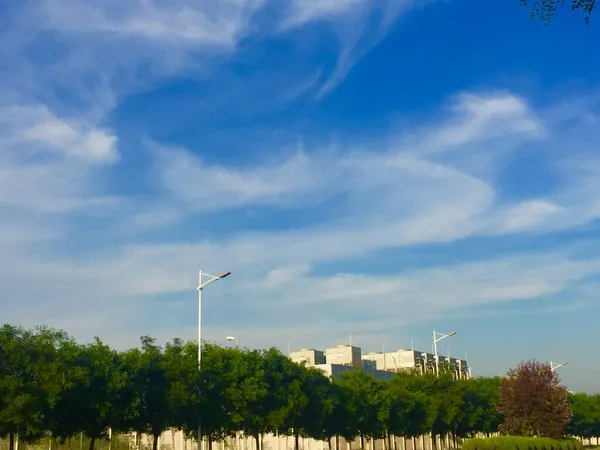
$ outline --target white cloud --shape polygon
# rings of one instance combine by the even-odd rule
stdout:
[[[446,151],[469,143],[485,141],[501,138],[505,139],[514,134],[538,137],[543,133],[543,126],[529,107],[524,99],[506,93],[493,95],[483,95],[466,94],[460,95],[452,105],[455,115],[449,126],[441,128],[428,138],[428,151],[433,152]]]
[[[252,310],[241,313],[235,328],[253,336],[248,345],[268,345],[276,332],[297,341],[303,336],[343,336],[355,326],[366,339],[404,320],[394,313],[372,319],[370,311],[410,310],[419,321],[444,311],[543,299],[564,293],[600,271],[599,262],[563,253],[514,255],[503,259],[480,257],[477,262],[448,266],[440,262],[417,271],[391,264],[385,276],[363,268],[365,259],[387,251],[402,256],[402,248],[525,232],[542,232],[579,226],[600,218],[600,171],[596,156],[597,118],[590,104],[555,111],[538,108],[512,93],[472,93],[456,96],[448,109],[398,134],[342,142],[333,150],[325,143],[293,153],[273,149],[270,161],[248,159],[232,165],[202,157],[202,149],[172,148],[167,142],[151,145],[155,172],[141,174],[145,183],[156,179],[150,199],[124,194],[107,182],[111,175],[121,179],[131,167],[120,166],[119,137],[103,120],[123,95],[147,87],[162,76],[198,70],[201,74],[215,67],[214,55],[230,55],[245,36],[261,34],[253,22],[264,1],[183,2],[41,1],[16,21],[25,27],[8,33],[0,48],[7,50],[14,72],[0,75],[0,92],[4,93],[0,116],[0,297],[12,301],[6,320],[48,321],[83,334],[112,332],[118,323],[125,337],[153,331],[166,337],[177,333],[193,307],[169,299],[193,294],[196,268],[232,270],[235,276],[214,290],[213,310],[225,316],[224,301]],[[325,78],[321,96],[339,84],[359,58],[384,39],[393,21],[416,2],[397,0],[374,2],[363,0],[311,2],[296,0],[286,11],[287,22],[277,32],[325,20],[340,39],[341,53],[332,74],[321,69],[280,98],[293,99]],[[555,157],[556,185],[554,190],[527,198],[505,196],[497,176],[502,170],[498,155],[518,155],[529,152],[531,143],[546,150],[539,162]],[[29,60],[24,51],[43,30],[58,50],[45,61]],[[267,228],[245,226],[244,215],[250,208],[287,220],[283,228],[274,219]],[[307,320],[301,309],[308,305],[341,310],[324,332],[322,316]],[[280,327],[274,331],[260,330],[266,311],[279,315]],[[219,233],[221,213],[227,214],[229,237]],[[302,214],[302,226],[289,220],[288,213]],[[156,323],[142,313],[153,308],[158,310]],[[485,172],[472,162],[479,157],[486,159]],[[584,163],[577,161],[583,148],[591,155]],[[566,151],[576,147],[578,153],[570,160]],[[130,142],[135,153],[147,150]],[[373,29],[366,24],[377,14]],[[156,305],[153,297],[169,298]]]
[[[82,0],[71,0],[58,3],[52,0],[42,0],[37,12],[44,27],[64,32],[73,32],[86,34],[99,33],[109,33],[118,38],[134,37],[180,44],[233,47],[244,33],[252,15],[264,2],[260,0],[221,0],[210,3],[204,3],[182,0],[167,3],[155,1],[137,0],[126,4],[112,0],[105,0],[94,2]]]
[[[177,74],[202,78],[238,49],[238,44],[245,38],[267,36],[325,21],[333,25],[341,40],[341,54],[337,66],[320,91],[329,91],[342,80],[356,62],[387,34],[390,24],[397,15],[413,3],[405,0],[354,0],[310,2],[295,0],[283,4],[270,0],[220,0],[211,2],[138,0],[124,3],[113,0],[92,1],[88,0],[32,0],[10,8],[10,26],[4,32],[1,48],[12,70],[0,76],[0,89],[7,92],[17,89],[19,95],[32,95],[45,101],[56,101],[55,92],[69,91],[79,108],[106,113],[121,98],[130,93],[146,89],[158,79]],[[355,34],[357,30],[364,29],[373,11],[380,11],[380,23],[373,32]],[[277,14],[259,15],[264,8],[284,9],[283,17]],[[47,58],[31,58],[30,54],[47,53]],[[106,105],[95,104],[101,97]]]
[[[278,161],[253,161],[243,166],[208,164],[186,149],[151,146],[159,175],[153,203],[135,207],[131,198],[119,197],[120,207],[103,213],[114,224],[102,226],[106,233],[119,233],[122,244],[99,249],[93,242],[80,242],[80,252],[72,256],[54,252],[47,256],[31,250],[30,243],[44,240],[54,243],[66,224],[83,233],[68,211],[96,205],[103,200],[101,185],[86,182],[101,163],[115,163],[116,140],[108,138],[99,146],[85,137],[95,133],[113,134],[81,121],[60,119],[45,109],[27,108],[3,120],[12,132],[4,131],[2,156],[48,153],[59,158],[44,166],[37,159],[21,161],[1,160],[5,176],[1,198],[5,205],[25,211],[24,217],[5,226],[11,245],[1,244],[8,256],[0,265],[1,297],[15,299],[20,306],[12,309],[8,320],[19,320],[34,304],[38,311],[27,319],[33,321],[55,316],[57,306],[77,317],[95,316],[86,332],[96,334],[113,322],[101,311],[119,308],[132,318],[147,307],[139,298],[192,295],[197,268],[231,270],[235,276],[213,291],[213,309],[227,298],[236,298],[236,308],[250,307],[257,314],[280,314],[293,340],[293,329],[303,329],[301,309],[310,306],[346,311],[329,320],[328,333],[336,337],[348,332],[349,320],[361,325],[364,339],[404,320],[393,314],[371,317],[364,308],[367,300],[370,311],[388,311],[394,307],[411,312],[413,320],[426,320],[441,312],[516,301],[537,300],[560,294],[600,272],[600,263],[563,253],[518,255],[500,260],[488,259],[452,266],[441,265],[408,272],[394,265],[387,276],[354,270],[320,271],[320,265],[362,260],[366,256],[414,245],[451,242],[471,237],[550,229],[591,220],[588,195],[566,204],[564,192],[554,198],[535,198],[504,202],[493,179],[483,179],[471,173],[469,166],[454,167],[448,155],[482,150],[495,140],[508,141],[516,154],[535,137],[543,145],[545,125],[523,100],[511,95],[459,96],[459,105],[441,118],[410,132],[410,137],[357,142],[343,152],[305,150]],[[262,206],[274,215],[290,210],[301,210],[312,218],[311,225],[280,230],[247,230],[241,222],[229,238],[179,241],[182,219],[201,226],[213,213]],[[594,164],[570,165],[569,172],[586,170],[589,175],[568,186],[568,192],[592,192],[595,187]],[[43,218],[50,212],[61,220],[50,223],[44,234],[33,226],[29,240],[17,232],[20,224],[31,220],[32,212]],[[151,236],[134,239],[132,232],[149,228],[162,229],[162,237],[155,240]],[[160,305],[163,316],[171,307],[186,317],[192,304],[184,307],[177,303]],[[173,323],[164,323],[156,333],[177,334]],[[333,206],[339,214],[334,218],[322,213]],[[136,326],[123,317],[122,326]],[[252,345],[269,345],[255,338]],[[127,232],[122,227],[127,223],[134,228]],[[26,283],[34,276],[38,283]]]
[[[367,7],[372,6],[371,0],[323,0],[318,2],[314,2],[309,0],[291,0],[287,15],[287,19],[284,23],[284,27],[295,27],[317,20],[319,21],[324,20],[338,19],[349,14],[353,16],[360,15]]]
[[[89,184],[96,167],[114,164],[118,161],[117,137],[111,133],[90,123],[76,119],[61,119],[50,112],[46,107],[38,105],[17,105],[10,107],[0,107],[0,207],[10,208],[4,214],[11,223],[17,218],[25,223],[30,230],[36,228],[39,237],[56,234],[49,229],[45,231],[42,226],[51,227],[50,221],[43,221],[43,215],[106,208],[118,201]],[[35,236],[28,236],[28,240],[36,240]],[[18,231],[18,225],[13,231]]]
[[[464,95],[457,98],[449,116],[443,120],[421,127],[407,138],[370,142],[366,149],[357,143],[340,155],[329,150],[308,156],[302,151],[279,163],[256,164],[249,168],[228,168],[207,164],[184,149],[159,148],[158,178],[162,180],[165,189],[177,198],[193,205],[194,209],[232,208],[244,205],[279,204],[288,207],[292,201],[296,208],[308,201],[313,203],[336,195],[352,193],[356,200],[365,202],[362,210],[382,209],[383,203],[387,208],[387,223],[379,228],[397,228],[390,222],[425,207],[428,211],[445,209],[454,200],[460,200],[460,205],[453,206],[455,219],[460,219],[462,210],[468,215],[483,212],[493,199],[494,191],[486,182],[441,160],[437,162],[431,157],[456,148],[499,140],[509,140],[516,146],[525,139],[536,138],[543,127],[523,100],[511,95],[494,95],[486,96]],[[425,230],[422,218],[416,215],[407,224],[408,235]],[[372,145],[378,146],[377,152],[372,151]],[[399,211],[390,217],[390,210]],[[468,199],[473,199],[473,210]],[[435,233],[440,233],[436,226]]]
[[[113,163],[118,160],[117,137],[109,132],[98,128],[85,125],[77,125],[74,121],[70,123],[57,117],[43,105],[29,106],[16,106],[0,107],[0,145],[12,147],[10,149],[2,148],[3,153],[19,151],[13,148],[25,145],[31,145],[26,149],[22,149],[22,157],[31,157],[33,152],[46,152],[50,151],[63,154],[68,157],[73,156],[94,162]]]
[[[523,231],[535,229],[547,222],[552,220],[552,216],[565,212],[567,209],[551,202],[540,200],[529,200],[510,207],[506,210],[502,212],[502,216],[505,217],[505,223],[500,226],[498,231],[501,233]]]
[[[388,34],[395,21],[404,13],[413,8],[429,4],[431,0],[418,1],[410,0],[355,1],[349,0],[337,2],[324,1],[323,6],[315,7],[310,1],[296,0],[298,12],[290,18],[292,23],[304,23],[308,19],[319,18],[330,18],[332,27],[340,42],[340,52],[335,66],[329,76],[316,95],[316,99],[321,99],[336,88],[349,73],[356,63],[374,48],[381,43]]]

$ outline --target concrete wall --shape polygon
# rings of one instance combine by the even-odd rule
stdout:
[[[437,447],[433,442],[430,435],[413,438],[392,437],[389,443],[382,440],[365,440],[365,450],[447,450],[460,448],[461,440],[455,442],[449,438],[439,438]],[[159,444],[160,450],[197,450],[197,441],[183,439],[180,431],[167,431],[160,437]],[[211,450],[257,450],[255,438],[245,437],[240,434],[236,437],[227,439],[222,442],[214,442]],[[280,436],[268,434],[261,437],[261,450],[295,450],[294,436]],[[331,450],[360,450],[360,438],[348,442],[339,436],[331,440]],[[299,450],[330,450],[329,443],[312,439],[300,438],[299,443]],[[152,446],[152,438],[148,436],[143,436],[138,440],[142,445],[137,449],[146,450]],[[202,450],[209,450],[208,442],[202,442]]]
[[[334,379],[340,379],[343,373],[354,370],[362,370],[367,373],[373,376],[377,379],[385,381],[390,380],[394,378],[394,372],[386,372],[377,370],[367,367],[358,368],[354,367],[327,363],[328,364],[315,365],[315,367],[321,370],[328,376]]]
[[[303,350],[298,350],[289,354],[290,359],[294,362],[299,363],[305,362],[309,364],[309,365],[324,364],[326,361],[324,352],[314,349],[301,349]]]
[[[356,367],[361,367],[361,349],[358,347],[347,345],[342,345],[326,349],[325,351],[326,361],[328,364],[343,365],[348,365]]]

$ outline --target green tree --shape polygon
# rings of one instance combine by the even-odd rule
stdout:
[[[351,437],[355,432],[360,438],[360,442],[361,448],[365,449],[365,437],[374,438],[382,437],[384,433],[384,427],[379,419],[382,402],[382,394],[384,391],[384,384],[362,370],[356,369],[343,374],[339,382],[345,392],[344,396],[346,412],[347,427],[346,436]]]
[[[0,435],[8,435],[10,450],[14,449],[16,434],[22,442],[33,442],[45,435],[50,427],[51,413],[61,393],[62,379],[61,365],[58,348],[68,337],[64,332],[44,327],[39,327],[31,331],[5,324],[0,330]]]
[[[456,431],[461,415],[461,409],[463,401],[463,393],[458,384],[449,373],[441,373],[439,378],[432,374],[420,376],[412,374],[398,374],[398,379],[404,384],[406,389],[412,392],[419,392],[427,398],[427,411],[428,415],[427,424],[428,431],[432,432],[434,436],[439,435],[443,436]]]
[[[73,344],[64,347],[64,359],[70,369],[66,372],[69,382],[65,385],[55,409],[57,428],[57,433],[62,436],[69,436],[77,432],[82,432],[90,438],[89,449],[93,450],[97,440],[107,436],[108,428],[114,425],[119,426],[130,418],[132,411],[126,389],[129,383],[128,374],[119,354],[101,342],[99,338],[95,338],[94,342],[85,346]]]
[[[238,413],[237,409],[244,394],[243,386],[244,376],[248,375],[244,369],[245,352],[239,350],[207,344],[204,348],[201,371],[202,395],[200,407],[202,422],[203,434],[208,438],[209,450],[212,446],[212,442],[220,440],[235,433],[237,426]]]
[[[502,415],[497,410],[496,405],[499,400],[499,390],[502,379],[497,377],[493,378],[486,378],[483,377],[466,380],[459,380],[457,383],[462,393],[462,403],[459,414],[456,420],[454,434],[462,438],[469,437],[473,437],[476,433],[481,432],[488,435],[497,431],[498,427],[503,419]]]
[[[298,427],[303,435],[314,439],[330,441],[333,436],[330,432],[328,425],[330,417],[334,413],[337,401],[334,396],[334,392],[331,381],[322,371],[316,368],[305,368],[303,376],[304,386],[303,391],[308,400],[304,405],[300,420]],[[296,441],[296,450],[299,444]]]
[[[573,412],[573,416],[567,428],[569,433],[573,435],[585,438],[596,438],[600,437],[600,395],[589,396],[583,393],[579,393],[568,396]]]
[[[505,418],[499,428],[503,433],[521,436],[535,436],[555,438],[562,438],[567,425],[572,417],[572,410],[569,402],[566,388],[560,385],[560,381],[557,375],[548,364],[542,364],[536,361],[523,362],[515,369],[509,371],[500,388],[500,400],[498,406],[499,411],[504,414]]]
[[[243,431],[246,435],[254,436],[258,446],[260,439],[260,434],[267,430],[274,431],[273,427],[268,425],[268,417],[274,406],[273,401],[276,396],[276,385],[270,385],[266,373],[268,364],[262,351],[236,350],[237,360],[235,373],[236,389],[230,390],[230,397],[234,411],[231,415],[231,423],[233,431]]]
[[[331,383],[324,373],[318,369],[294,363],[282,355],[282,360],[284,389],[279,389],[282,394],[279,419],[275,425],[279,432],[294,436],[295,449],[299,450],[299,437],[309,437],[322,440],[329,440],[327,421],[334,408],[334,402],[331,396]]]
[[[462,413],[462,408],[464,404],[464,389],[449,375],[440,376],[439,378],[427,377],[432,386],[428,389],[431,394],[431,407],[435,414],[431,429],[433,436],[446,436],[451,433],[455,433],[458,428]]]
[[[522,6],[531,7],[530,14],[531,19],[541,19],[544,23],[548,24],[552,19],[559,8],[563,7],[567,4],[567,0],[520,0]],[[595,8],[596,0],[569,0],[570,9],[580,11],[584,13],[586,22],[589,22],[589,18]]]
[[[203,352],[200,380],[203,394],[197,406],[202,418],[203,435],[207,438],[211,447],[213,442],[241,431],[255,439],[260,446],[260,435],[269,430],[268,417],[274,405],[268,400],[275,396],[275,389],[270,387],[265,376],[265,360],[261,352],[219,347],[215,345],[205,344]],[[194,437],[196,433],[197,415],[188,417],[186,431]]]
[[[164,354],[166,375],[170,381],[169,388],[167,395],[168,405],[172,420],[172,427],[190,432],[191,423],[195,432],[197,428],[198,412],[200,408],[199,391],[200,376],[197,357],[198,353],[198,346],[196,342],[190,341],[184,342],[180,339],[173,339],[172,342],[166,344]]]
[[[429,412],[429,400],[422,392],[410,390],[405,380],[409,377],[415,377],[418,375],[406,374],[398,374],[395,378],[386,384],[385,389],[382,393],[382,404],[379,415],[379,420],[383,423],[387,437],[391,435],[410,437],[415,437],[424,434],[431,427],[431,416]],[[387,448],[392,448],[389,444]]]
[[[252,408],[263,416],[263,420],[251,419],[256,422],[255,433],[276,432],[283,434],[294,434],[293,425],[287,421],[293,419],[290,415],[290,408],[301,407],[306,400],[303,396],[301,390],[301,377],[300,366],[294,363],[277,349],[272,348],[262,353],[263,369],[263,375],[269,390],[260,403],[255,403]],[[255,435],[258,440],[258,434]]]
[[[153,450],[157,450],[159,437],[166,429],[172,425],[172,417],[168,399],[168,393],[170,389],[170,380],[167,375],[165,358],[162,348],[156,344],[156,340],[148,336],[141,336],[141,349],[133,349],[121,356],[122,360],[126,365],[129,376],[133,376],[133,383],[130,387],[137,396],[137,413],[128,421],[130,429],[139,433],[145,433],[153,436]]]

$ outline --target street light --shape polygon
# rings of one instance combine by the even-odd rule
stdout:
[[[240,347],[239,346],[239,339],[237,337],[231,336],[227,336],[225,339],[228,341],[235,341],[236,343],[236,348]]]
[[[457,332],[452,332],[448,334],[439,333],[434,330],[433,331],[433,344],[434,354],[436,369],[436,376],[440,377],[439,376],[439,356],[437,350],[437,343],[444,339],[451,337],[457,334],[455,333]]]
[[[558,368],[566,366],[568,363],[568,361],[559,364],[555,364],[551,361],[550,360],[550,365],[552,373],[553,372],[555,372]]]
[[[198,367],[200,370],[202,354],[202,291],[207,286],[218,280],[225,278],[231,274],[231,272],[224,272],[217,276],[204,273],[200,270],[199,274],[197,292],[198,290]],[[198,426],[198,438],[197,442],[198,450],[202,450],[202,440],[201,433],[202,429],[200,416],[199,415]],[[199,385],[199,397],[201,397],[201,388]]]

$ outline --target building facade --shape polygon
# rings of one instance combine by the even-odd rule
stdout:
[[[325,350],[325,358],[327,363],[338,365],[356,367],[360,368],[362,365],[361,348],[350,345],[340,345]]]
[[[327,349],[323,352],[315,349],[304,349],[289,353],[289,357],[295,362],[308,364],[310,366],[318,367],[330,376],[335,378],[350,368],[360,368],[375,375],[379,380],[388,378],[384,373],[390,373],[415,371],[422,374],[430,373],[449,372],[456,378],[461,379],[471,378],[471,372],[466,360],[462,360],[438,354],[437,356],[432,353],[409,349],[401,349],[389,352],[372,352],[362,355],[360,347],[349,345],[341,345]]]
[[[305,362],[310,366],[326,363],[325,352],[314,349],[302,349],[290,353],[289,356],[292,361],[297,363],[301,363]]]

